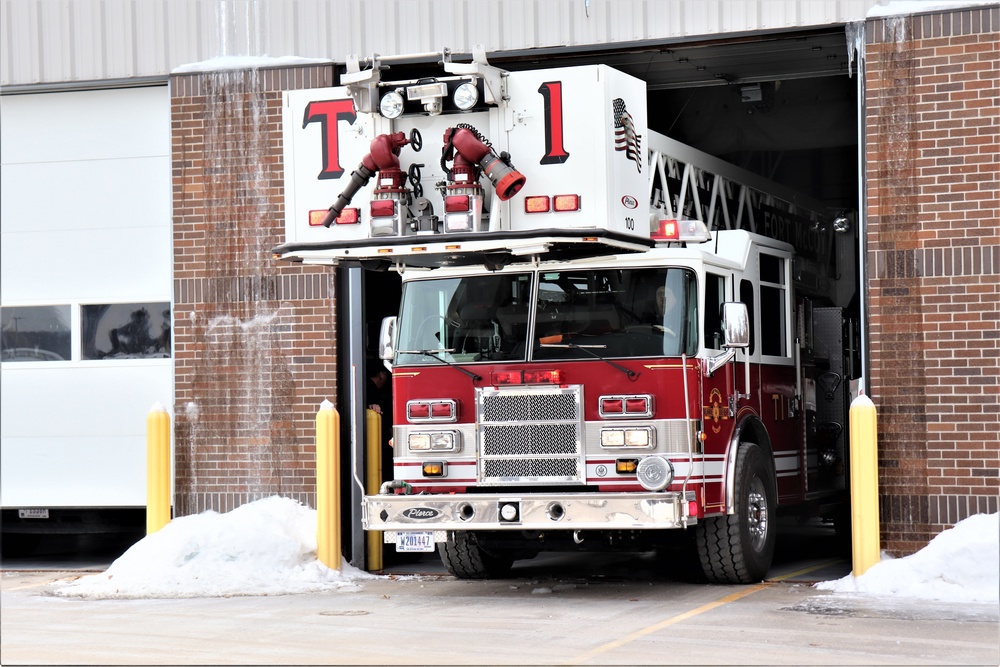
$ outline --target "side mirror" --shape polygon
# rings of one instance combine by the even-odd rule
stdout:
[[[378,345],[378,354],[380,359],[391,362],[394,356],[394,345],[396,322],[397,319],[394,315],[383,319],[380,329]]]
[[[747,307],[743,302],[727,302],[722,305],[723,310],[722,314],[724,334],[723,348],[729,349],[736,348],[749,348],[749,319]]]
[[[706,374],[711,377],[716,371],[735,357],[737,348],[745,349],[749,347],[749,334],[750,330],[748,310],[745,304],[741,302],[727,302],[722,305],[723,329],[724,339],[722,347],[726,350],[722,354],[706,360]]]

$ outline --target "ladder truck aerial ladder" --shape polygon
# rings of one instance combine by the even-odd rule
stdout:
[[[286,242],[274,249],[275,257],[291,262],[399,271],[403,283],[399,312],[382,323],[379,354],[393,373],[393,478],[363,500],[363,525],[400,551],[438,551],[451,574],[464,578],[500,577],[519,559],[556,550],[647,550],[686,534],[708,581],[741,584],[764,578],[773,557],[778,512],[840,520],[847,516],[847,411],[856,371],[856,225],[822,204],[649,129],[645,82],[601,64],[510,72],[492,66],[478,47],[467,64],[441,52],[441,75],[389,82],[389,58],[350,59],[339,88],[285,92]]]

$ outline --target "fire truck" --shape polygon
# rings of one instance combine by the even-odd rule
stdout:
[[[363,525],[400,551],[437,551],[450,572],[461,579],[503,576],[516,560],[558,550],[654,549],[671,536],[684,535],[707,580],[726,584],[760,581],[772,563],[778,513],[833,517],[846,500],[848,387],[855,378],[855,235],[850,217],[649,129],[645,82],[601,64],[510,72],[492,66],[478,47],[468,63],[441,52],[438,74],[388,81],[389,58],[350,59],[339,88],[286,92],[286,187],[296,191],[286,207],[286,239],[274,256],[293,262],[399,271],[403,288],[398,314],[383,321],[378,345],[393,382],[393,479],[363,499]]]

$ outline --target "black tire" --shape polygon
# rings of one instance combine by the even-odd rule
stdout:
[[[760,447],[753,443],[740,443],[736,461],[735,482],[735,512],[731,515],[708,518],[696,525],[696,545],[703,573],[709,582],[725,584],[745,584],[759,582],[765,577],[772,561],[775,544],[776,484],[772,465]]]
[[[476,540],[475,534],[467,531],[456,531],[450,534],[447,542],[439,544],[438,548],[442,561],[449,573],[460,579],[480,579],[499,578],[508,574],[514,561],[513,557],[506,557],[483,549]]]

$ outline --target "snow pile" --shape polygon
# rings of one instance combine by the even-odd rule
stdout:
[[[821,590],[884,597],[916,598],[949,602],[1000,602],[1000,514],[977,514],[966,519],[938,535],[922,550],[905,558],[883,560],[858,577],[850,575],[838,580],[823,582],[814,585]]]
[[[225,515],[212,511],[174,519],[162,529],[138,542],[102,573],[85,576],[73,581],[55,583],[52,591],[56,596],[104,599],[175,598],[293,594],[329,590],[357,590],[357,581],[380,578],[343,563],[341,571],[331,570],[316,559],[317,512],[289,498],[274,496],[241,506]],[[923,550],[901,559],[883,559],[864,574],[816,584],[816,588],[837,593],[884,597],[915,598],[960,603],[1000,603],[1000,514],[972,516],[935,537]],[[532,594],[550,593],[551,589],[536,588]]]
[[[225,514],[212,511],[176,518],[160,530],[146,537],[131,547],[103,573],[85,576],[68,583],[58,583],[52,593],[59,596],[104,599],[176,598],[290,594],[345,588],[357,589],[353,582],[375,577],[344,563],[340,572],[328,568],[317,560],[317,512],[292,499],[274,496],[243,505]]]

